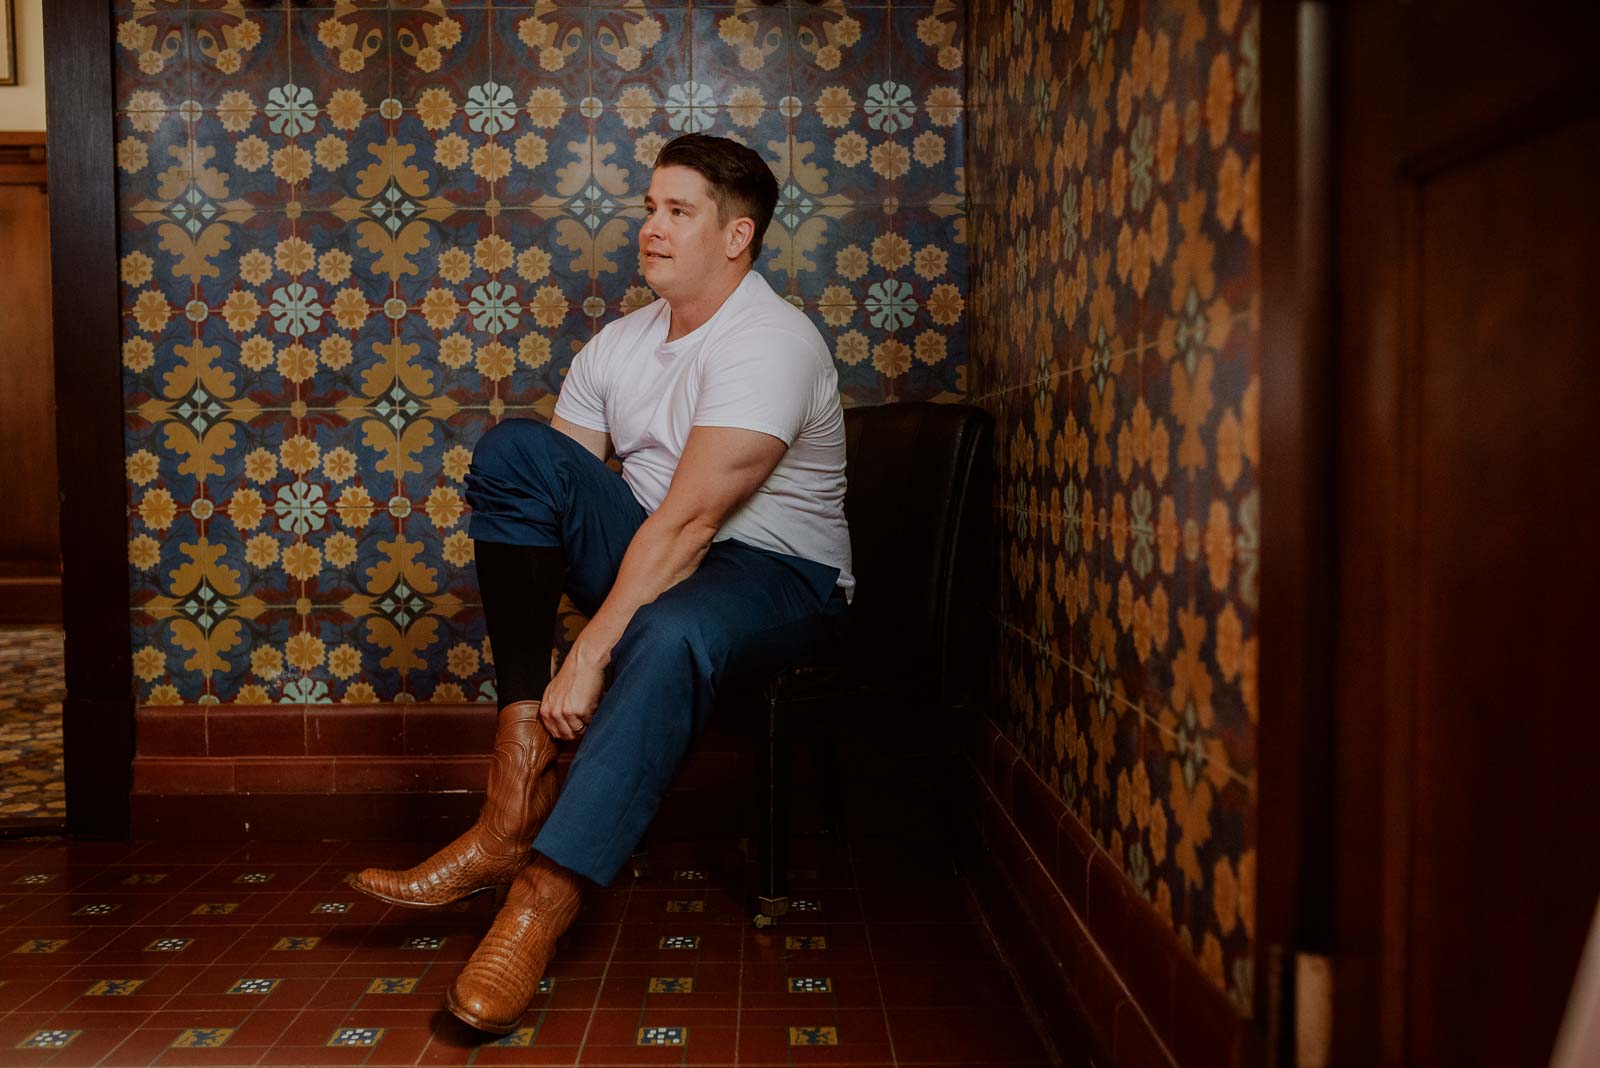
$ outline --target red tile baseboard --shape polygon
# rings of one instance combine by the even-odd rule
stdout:
[[[486,783],[496,719],[493,705],[278,706],[149,706],[137,709],[132,798],[133,834],[144,838],[271,839],[286,840],[447,838],[465,828],[477,811]],[[740,833],[737,806],[728,803],[744,780],[735,739],[713,729],[699,743],[679,773],[654,825],[658,833]],[[562,775],[573,755],[569,746],[557,760]]]
[[[969,780],[973,809],[989,871],[972,881],[998,940],[1030,991],[1065,1064],[1080,1063],[1087,1040],[1099,1062],[1126,1068],[1236,1068],[1249,1062],[1253,1031],[1203,973],[1154,910],[1145,902],[1064,804],[1040,779],[1002,732],[985,718],[977,729]]]
[[[130,799],[133,835],[139,839],[236,842],[250,839],[289,842],[328,840],[445,841],[471,824],[482,801],[477,794],[374,793],[337,795],[302,793],[163,794],[136,791]]]

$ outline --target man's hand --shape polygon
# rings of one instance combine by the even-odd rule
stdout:
[[[564,660],[560,669],[544,691],[539,713],[541,721],[552,736],[565,741],[572,741],[581,735],[595,713],[603,687],[603,668],[581,662],[578,655],[569,655]]]
[[[554,737],[569,741],[580,735],[597,708],[611,651],[637,610],[695,571],[725,519],[759,489],[787,451],[782,439],[764,433],[734,428],[696,427],[691,431],[665,501],[643,523],[628,546],[609,595],[578,637],[564,664],[546,690],[539,715]]]

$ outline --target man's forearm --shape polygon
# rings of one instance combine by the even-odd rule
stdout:
[[[645,520],[633,537],[620,565],[612,590],[574,643],[573,654],[583,663],[599,667],[609,663],[611,651],[638,609],[693,573],[708,549],[716,532],[700,524],[674,522],[657,512]]]

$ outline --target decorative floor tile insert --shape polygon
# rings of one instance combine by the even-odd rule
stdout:
[[[697,870],[680,870],[674,872],[674,880],[679,881],[703,881],[707,878],[704,872]]]
[[[703,913],[705,909],[705,900],[671,900],[666,903],[666,913]]]
[[[275,951],[306,951],[314,949],[320,942],[321,938],[317,936],[288,936],[279,939],[271,948]]]
[[[237,875],[233,881],[235,884],[260,885],[270,882],[274,877],[275,873],[265,872],[250,872]]]
[[[31,939],[20,944],[13,952],[24,954],[48,954],[57,952],[68,943],[69,939]]]
[[[239,903],[225,903],[214,902],[198,904],[192,911],[191,915],[226,915],[235,912],[239,907]]]
[[[693,993],[694,981],[692,977],[651,977],[648,982],[647,992],[654,994],[678,994]]]
[[[87,916],[108,915],[120,909],[122,905],[115,903],[92,903],[81,906],[71,914],[75,916]]]
[[[790,901],[789,908],[791,912],[817,912],[821,910],[821,904],[819,901],[810,899],[794,899]]]
[[[333,1033],[325,1045],[332,1047],[371,1047],[376,1045],[385,1032],[385,1028],[340,1028]]]
[[[188,948],[194,940],[186,937],[168,937],[155,940],[145,947],[145,952],[180,952]]]
[[[413,992],[419,982],[419,978],[399,977],[374,978],[365,991],[369,994],[408,994]]]
[[[97,981],[84,992],[84,996],[126,996],[132,994],[147,981],[143,979],[109,979]]]
[[[537,989],[537,993],[550,993],[555,987],[555,979],[547,977],[541,979],[538,984]]]
[[[237,981],[226,993],[233,994],[244,994],[249,995],[270,993],[282,980],[274,978],[244,978]]]
[[[416,936],[407,939],[401,944],[401,948],[412,950],[435,950],[441,948],[444,942],[443,938],[439,936]]]
[[[321,902],[314,906],[311,911],[315,914],[343,914],[349,912],[352,906],[350,902]]]
[[[172,1048],[216,1048],[225,1045],[234,1032],[233,1028],[191,1028],[183,1031],[172,1043]]]
[[[785,937],[785,948],[789,950],[826,950],[826,936],[816,935],[790,935]]]
[[[837,1028],[832,1026],[789,1027],[789,1045],[794,1046],[835,1046],[839,1044]]]
[[[35,873],[18,877],[12,880],[13,884],[18,885],[41,885],[50,882],[56,878],[56,874],[42,873]]]
[[[696,949],[699,945],[699,936],[695,935],[662,936],[658,942],[658,949]]]
[[[533,1044],[535,1028],[529,1027],[523,1027],[486,1043],[485,1046],[505,1048],[510,1047],[516,1048],[529,1047]]]
[[[788,989],[790,993],[831,993],[833,989],[830,977],[791,977],[788,981]]]
[[[23,1049],[59,1049],[68,1046],[77,1036],[81,1034],[81,1030],[37,1030],[18,1044],[16,1048]]]
[[[133,873],[122,880],[123,885],[155,885],[164,881],[167,877],[167,873]]]
[[[685,1046],[688,1040],[688,1027],[671,1027],[655,1026],[639,1028],[635,1045],[642,1046]]]

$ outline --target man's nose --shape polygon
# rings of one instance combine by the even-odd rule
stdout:
[[[646,218],[641,226],[640,237],[641,244],[657,233],[657,214],[653,211],[647,210]]]

